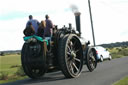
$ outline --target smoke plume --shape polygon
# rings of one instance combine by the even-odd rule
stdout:
[[[79,12],[78,7],[77,6],[72,4],[70,7],[73,13]]]

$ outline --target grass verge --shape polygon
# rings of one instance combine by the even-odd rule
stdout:
[[[27,76],[23,76],[25,77],[21,77],[11,78],[7,80],[0,80],[0,84],[2,84],[12,82],[19,80],[22,80],[28,78]],[[14,77],[14,76],[13,75],[13,77]]]
[[[112,85],[128,85],[128,76],[115,83]]]
[[[117,47],[113,48],[108,48],[109,53],[110,52],[113,59],[115,58],[119,58],[123,57],[128,56],[128,47]],[[128,85],[128,77],[126,77],[124,78],[119,81],[118,81],[112,85]]]
[[[21,55],[15,54],[12,54],[8,55],[0,56],[0,84],[5,83],[12,82],[13,81],[20,80],[28,77],[26,76],[25,75],[21,66]]]

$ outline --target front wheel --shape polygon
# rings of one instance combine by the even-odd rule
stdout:
[[[89,47],[88,50],[86,58],[86,63],[89,70],[91,72],[95,69],[97,65],[97,61],[96,52],[93,48]]]

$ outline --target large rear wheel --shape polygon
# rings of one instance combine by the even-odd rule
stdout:
[[[45,74],[46,70],[46,56],[44,54],[43,48],[44,50],[43,45],[43,43],[39,42],[37,42],[35,43],[30,44],[32,43],[24,43],[21,54],[21,60],[22,64],[25,74],[29,76],[31,78],[36,79],[40,78]]]
[[[78,77],[80,75],[83,65],[83,53],[82,46],[79,39],[76,35],[72,34],[68,35],[67,35],[62,39],[61,40],[59,43],[58,52],[58,59],[60,67],[62,71],[66,78],[71,78]]]

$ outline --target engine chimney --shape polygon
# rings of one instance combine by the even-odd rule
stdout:
[[[81,36],[81,32],[80,21],[80,17],[81,13],[80,12],[76,12],[74,13],[75,17],[76,25],[76,29],[79,33]]]

